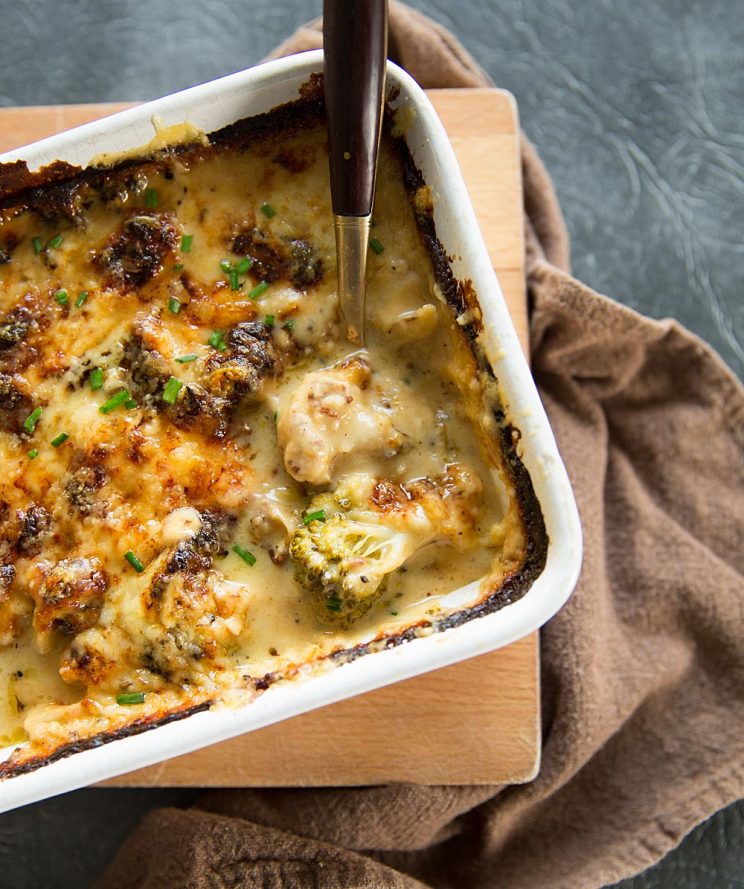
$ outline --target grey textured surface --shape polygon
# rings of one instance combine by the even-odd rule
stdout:
[[[742,116],[744,21],[740,0],[502,0],[412,0],[412,4],[455,31],[497,83],[517,95],[523,124],[552,172],[572,236],[574,272],[590,285],[654,317],[674,316],[715,346],[738,375],[744,371],[744,120]],[[252,65],[299,24],[319,13],[320,0],[213,0],[199,4],[149,0],[34,0],[1,0],[0,104],[11,105],[142,99],[163,94]],[[0,888],[88,886],[142,812],[159,804],[187,804],[196,792],[82,791],[0,817]],[[693,832],[675,852],[644,874],[618,885],[624,889],[713,889],[744,886],[744,805],[736,803]]]

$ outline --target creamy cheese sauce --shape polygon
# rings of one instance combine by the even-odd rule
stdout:
[[[6,211],[0,231],[0,292],[0,382],[0,526],[0,565],[13,567],[0,596],[0,745],[31,738],[41,749],[123,724],[133,718],[247,686],[247,678],[283,671],[448,610],[447,593],[478,580],[471,603],[520,564],[526,542],[509,482],[500,465],[491,412],[461,331],[438,292],[393,149],[382,147],[373,232],[382,252],[369,251],[368,346],[362,354],[346,340],[336,298],[335,257],[324,129],[319,124],[298,134],[275,134],[240,148],[187,151],[113,175],[102,189],[82,186],[73,212]],[[439,479],[450,463],[466,467],[481,487],[469,507],[468,545],[447,538],[428,543],[392,573],[371,610],[345,628],[321,621],[309,594],[293,577],[293,562],[282,550],[314,495],[354,473],[405,485],[413,479]],[[183,407],[187,388],[225,396],[243,365],[213,365],[234,352],[230,331],[247,321],[260,325],[266,350],[279,358],[252,390],[208,417]],[[317,446],[308,446],[298,414],[298,389],[311,373],[332,374],[355,355],[366,375],[361,385],[340,380],[338,392],[354,392],[353,417],[321,428]],[[207,556],[193,555],[187,575],[154,594],[158,578],[175,576],[169,559],[180,543],[199,539],[205,512],[219,517],[219,542]],[[134,253],[149,250],[155,258],[152,276]],[[117,704],[120,694],[142,694],[142,703]],[[149,225],[161,240],[143,247]],[[125,400],[104,413],[101,409],[126,390]],[[59,604],[74,586],[81,599]],[[319,466],[323,447],[330,448],[327,466]],[[35,425],[26,419],[42,408]]]

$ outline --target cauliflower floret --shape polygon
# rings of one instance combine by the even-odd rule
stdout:
[[[248,531],[253,541],[265,549],[275,564],[284,564],[288,555],[288,542],[296,526],[296,515],[289,500],[289,489],[277,488],[263,494],[251,495],[248,501],[250,511],[253,513],[248,523]]]
[[[56,635],[73,636],[93,626],[98,619],[108,584],[108,577],[100,561],[94,557],[64,559],[53,565],[46,561],[38,562],[32,572],[29,590],[35,604],[33,623],[37,647],[42,652],[50,652]]]
[[[287,405],[280,409],[277,430],[279,443],[287,470],[296,480],[320,486],[330,483],[336,461],[345,454],[378,453],[392,456],[401,445],[401,437],[393,426],[391,409],[382,404],[370,386],[371,370],[367,361],[360,356],[355,356],[333,367],[307,374],[292,394]]]
[[[21,633],[29,615],[30,605],[26,597],[21,595],[18,589],[14,589],[15,569],[12,565],[4,565],[0,563],[0,647],[11,645]]]
[[[305,525],[294,532],[290,544],[290,555],[295,564],[295,580],[312,595],[317,615],[322,622],[347,627],[367,612],[381,596],[386,578],[422,547],[437,540],[445,540],[462,551],[477,545],[475,499],[480,490],[480,481],[463,466],[452,463],[438,480],[417,479],[405,484],[374,480],[368,476],[356,475],[345,480],[336,491],[319,495],[311,501],[305,515]]]
[[[389,336],[398,344],[402,345],[419,341],[431,335],[437,327],[439,321],[437,307],[433,304],[427,303],[422,306],[401,312],[390,321],[384,331]]]
[[[198,533],[165,550],[130,584],[121,584],[111,591],[97,624],[77,635],[63,657],[60,673],[64,680],[114,689],[121,687],[121,680],[138,670],[148,684],[161,683],[180,685],[209,683],[213,674],[225,666],[238,636],[247,628],[247,612],[253,595],[244,585],[228,583],[220,572],[212,569],[212,559],[222,548],[217,518],[205,512],[200,515],[201,527]]]

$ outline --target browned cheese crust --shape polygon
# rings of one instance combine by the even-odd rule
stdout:
[[[370,262],[370,340],[364,353],[347,343],[335,293],[335,260],[322,103],[314,80],[298,101],[211,134],[203,143],[172,146],[142,158],[81,170],[59,163],[33,174],[21,163],[0,166],[0,747],[21,744],[0,769],[2,778],[206,708],[215,700],[245,702],[277,680],[291,679],[304,664],[341,663],[489,613],[523,596],[545,565],[547,539],[542,514],[519,454],[519,433],[502,410],[498,384],[480,347],[481,315],[471,283],[456,281],[436,233],[428,190],[390,116],[383,142]],[[447,605],[447,594],[476,580],[478,590],[468,607]]]

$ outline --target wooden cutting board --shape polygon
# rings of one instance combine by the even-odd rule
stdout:
[[[519,783],[532,779],[538,771],[540,744],[538,633],[533,634],[499,651],[315,711],[217,745],[109,781],[117,786],[292,786],[363,785],[405,781],[428,784]],[[493,262],[523,346],[527,346],[524,245],[517,109],[513,97],[502,90],[436,90],[428,92],[454,145]],[[0,152],[123,109],[129,105],[109,104],[0,109]]]

